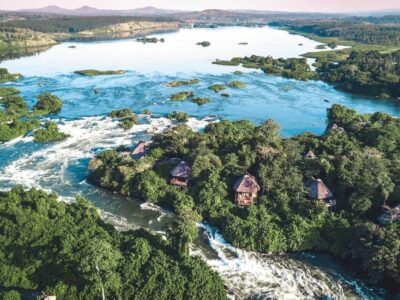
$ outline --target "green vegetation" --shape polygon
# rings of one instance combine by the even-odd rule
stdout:
[[[194,96],[194,92],[192,91],[182,91],[184,92],[180,92],[172,94],[170,98],[173,101],[183,101],[189,98]]]
[[[125,195],[139,197],[143,200],[174,208],[175,212],[184,210],[193,218],[197,213],[212,225],[217,226],[228,240],[235,246],[254,251],[275,252],[314,250],[329,252],[341,258],[353,260],[359,271],[373,281],[398,290],[399,286],[400,224],[392,224],[385,226],[377,225],[377,218],[383,211],[383,205],[395,206],[399,204],[400,178],[399,173],[400,149],[400,120],[385,114],[359,115],[355,111],[335,104],[328,112],[328,124],[343,127],[343,131],[332,131],[321,137],[308,133],[288,139],[280,138],[279,126],[270,120],[257,127],[248,121],[231,122],[227,121],[208,125],[203,132],[194,132],[184,125],[179,125],[154,136],[149,155],[139,161],[122,157],[115,150],[103,152],[96,159],[101,162],[88,178],[94,183]],[[248,172],[255,176],[261,188],[257,205],[241,208],[234,204],[235,195],[232,186],[237,179]],[[334,211],[329,212],[323,201],[310,200],[304,184],[310,177],[321,178],[333,193],[337,204]],[[175,165],[165,159],[176,157],[187,161],[193,170],[188,189],[179,189],[168,184],[169,172]],[[309,159],[304,156],[311,149],[316,155],[316,159]]]
[[[119,126],[126,130],[130,129],[135,125],[139,123],[136,114],[132,112],[132,110],[128,108],[123,109],[115,110],[109,113],[110,118],[115,118],[119,119],[120,123]]]
[[[203,105],[211,102],[212,101],[208,98],[204,98],[204,97],[202,98],[194,98],[191,100],[192,102],[197,104],[199,105]]]
[[[75,203],[69,205],[59,201],[56,194],[48,194],[39,190],[24,191],[21,187],[17,187],[8,192],[0,192],[0,247],[1,259],[0,286],[17,290],[24,289],[42,291],[49,295],[56,295],[58,299],[143,299],[226,299],[226,294],[221,279],[201,259],[189,257],[179,250],[197,234],[193,229],[194,217],[182,210],[175,220],[174,231],[169,232],[169,237],[167,241],[144,230],[120,232],[104,222],[93,205],[82,197],[78,196]],[[3,299],[18,299],[17,292],[1,292]]]
[[[204,42],[199,42],[195,45],[198,45],[204,47],[208,47],[212,44],[208,41],[202,41]]]
[[[240,65],[240,62],[239,62],[232,60],[233,61],[221,60],[217,59],[217,60],[211,63],[224,66],[236,66]]]
[[[150,110],[146,109],[144,109],[142,113],[146,115],[151,115],[152,114]]]
[[[239,58],[232,58],[233,61],[242,63],[244,67],[261,69],[268,74],[276,75],[299,80],[315,80],[320,79],[333,84],[337,87],[346,91],[382,97],[400,97],[400,50],[392,53],[381,53],[378,51],[351,51],[350,55],[347,54],[340,58],[340,62],[330,63],[336,60],[342,54],[341,50],[337,51],[325,51],[329,54],[317,58],[316,63],[317,68],[316,71],[312,71],[305,58],[275,59],[269,56],[264,57],[253,55],[249,57]],[[330,53],[336,57],[329,57]],[[240,83],[234,80],[233,84]],[[232,83],[227,84],[232,87]]]
[[[245,88],[247,86],[244,82],[238,81],[231,81],[233,82],[229,82],[228,85],[229,87],[234,88]]]
[[[38,100],[33,109],[33,113],[37,115],[45,115],[59,112],[61,109],[63,104],[62,100],[58,97],[50,93],[45,93],[38,96]]]
[[[296,58],[282,59],[284,58],[275,59],[270,56],[266,57],[253,55],[249,57],[239,58],[237,57],[230,60],[236,64],[241,64],[244,66],[242,67],[260,69],[269,74],[302,80],[318,79],[318,74],[312,71],[307,63],[306,59],[302,58]]]
[[[74,73],[85,76],[96,76],[115,75],[119,75],[124,74],[127,72],[123,70],[109,70],[103,71],[91,69],[87,69],[89,70],[83,70],[75,71]]]
[[[74,17],[70,16],[64,16],[54,17],[52,16],[48,18],[44,17],[34,19],[30,18],[10,20],[5,22],[0,22],[0,31],[9,30],[13,28],[22,28],[44,33],[53,34],[70,34],[93,30],[93,29],[130,22],[144,22],[148,21],[153,22],[163,22],[174,21],[170,18],[158,17],[136,17],[114,16],[78,16]]]
[[[10,82],[11,81],[15,81],[21,78],[23,76],[20,74],[13,74],[9,73],[7,69],[5,68],[0,68],[0,83]]]
[[[314,48],[319,49],[326,49],[326,45],[322,44],[318,45]]]
[[[37,128],[40,124],[41,123],[37,120],[24,120],[14,119],[10,122],[4,122],[0,123],[0,142],[4,142],[9,141],[24,135],[29,131],[30,131]]]
[[[11,140],[24,135],[28,132],[35,129],[41,124],[37,119],[31,119],[32,117],[46,115],[46,114],[58,112],[62,106],[62,102],[58,97],[48,93],[38,96],[38,100],[32,112],[30,112],[27,104],[23,98],[17,95],[19,91],[12,88],[2,88],[0,91],[5,96],[0,99],[0,103],[5,108],[0,111],[0,142],[10,141]]]
[[[361,52],[359,51],[352,51],[349,57],[345,60],[336,64],[325,61],[321,59],[316,60],[319,66],[317,71],[320,75],[320,79],[334,84],[341,89],[352,92],[365,94],[382,97],[400,97],[400,50],[396,52],[383,54],[378,51]]]
[[[0,87],[0,97],[4,98],[4,97],[16,95],[20,93],[20,91],[12,87]]]
[[[190,80],[177,80],[166,83],[167,86],[172,87],[177,87],[187,85],[191,85],[200,83],[200,80],[198,79],[192,79]]]
[[[66,139],[69,135],[59,131],[58,128],[57,124],[53,121],[48,121],[47,123],[46,121],[44,128],[41,128],[35,131],[33,135],[34,137],[34,141],[43,143],[48,142],[62,141],[62,140]]]
[[[338,38],[344,40],[357,42],[365,44],[400,46],[400,20],[400,16],[387,16],[383,17],[377,18],[372,17],[364,18],[354,18],[356,17],[336,19],[338,18],[310,20],[312,19],[294,20],[288,20],[276,21],[269,23],[269,25],[283,27],[296,32],[315,35],[328,38]]]
[[[221,84],[214,84],[208,87],[210,88],[208,89],[212,90],[217,93],[223,90],[225,90],[228,88],[225,85]]]
[[[168,118],[171,119],[175,119],[176,121],[183,122],[187,122],[189,118],[189,114],[188,114],[184,112],[180,112],[174,111],[168,115]]]

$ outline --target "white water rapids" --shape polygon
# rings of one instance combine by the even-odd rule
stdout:
[[[131,145],[150,133],[159,132],[171,126],[171,121],[165,118],[154,118],[144,117],[144,124],[134,126],[130,131],[125,131],[119,127],[117,122],[107,117],[87,117],[76,120],[58,120],[60,130],[71,136],[64,141],[39,146],[32,141],[32,137],[26,137],[0,145],[0,153],[8,153],[9,157],[0,169],[0,189],[6,189],[19,183],[27,188],[37,187],[59,193],[62,198],[70,199],[74,195],[82,192],[83,187],[89,190],[83,195],[90,199],[90,195],[99,191],[81,179],[77,181],[73,176],[69,176],[69,168],[74,167],[86,170],[87,159],[93,158],[100,149],[113,148],[122,145]],[[283,299],[281,300],[322,298],[329,299],[370,299],[366,289],[357,280],[348,281],[339,275],[287,256],[265,255],[245,251],[235,248],[224,240],[221,234],[205,224],[200,224],[203,230],[211,251],[215,252],[216,256],[210,257],[199,247],[192,245],[192,254],[201,256],[222,278],[232,299]],[[130,212],[123,208],[115,206],[115,201],[109,201],[110,195],[102,194],[105,204],[101,207],[100,212],[104,219],[110,222],[120,230],[138,228],[138,223]],[[157,207],[146,205],[137,206],[135,214],[153,213],[152,217],[145,220],[149,228],[157,232],[162,232],[156,225],[170,216]],[[212,120],[198,120],[191,118],[187,124],[194,129],[201,129]],[[119,205],[128,205],[122,199]],[[80,161],[86,159],[85,164]]]

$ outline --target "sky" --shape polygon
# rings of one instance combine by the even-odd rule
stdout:
[[[220,9],[250,9],[265,10],[288,11],[307,11],[330,12],[361,11],[388,9],[400,9],[400,0],[67,0],[0,0],[0,9],[7,10],[11,10],[27,8],[38,8],[50,5],[55,5],[66,8],[77,8],[85,5],[98,8],[107,9],[129,9],[147,6],[153,6],[161,8],[188,10],[200,10],[213,8]]]

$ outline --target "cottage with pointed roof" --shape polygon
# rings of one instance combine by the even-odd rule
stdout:
[[[144,157],[148,152],[149,150],[149,145],[152,143],[148,141],[140,141],[133,150],[131,154],[132,158],[136,159],[140,159]]]
[[[191,176],[191,172],[192,172],[190,167],[185,161],[181,161],[170,173],[171,177],[170,183],[171,185],[180,186],[186,187]]]
[[[311,159],[316,159],[317,157],[312,150],[309,150],[305,156],[306,158]]]
[[[305,185],[309,190],[309,197],[314,200],[324,201],[327,205],[329,207],[335,206],[336,204],[336,200],[334,200],[334,198],[333,194],[321,179],[310,178],[310,179],[306,181]]]
[[[256,180],[252,175],[246,174],[236,181],[233,187],[236,193],[235,196],[235,203],[239,206],[246,206],[251,205],[255,203],[257,196],[258,191],[259,193],[260,187]]]

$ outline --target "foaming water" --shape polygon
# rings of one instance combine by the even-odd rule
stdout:
[[[209,241],[210,245],[218,255],[217,259],[210,259],[195,248],[193,248],[192,254],[202,256],[212,268],[220,274],[228,288],[229,293],[234,295],[234,299],[347,299],[381,299],[378,295],[368,289],[359,281],[349,279],[344,275],[328,269],[324,269],[286,255],[271,255],[245,251],[234,247],[228,243],[218,231],[206,224],[200,225]]]

